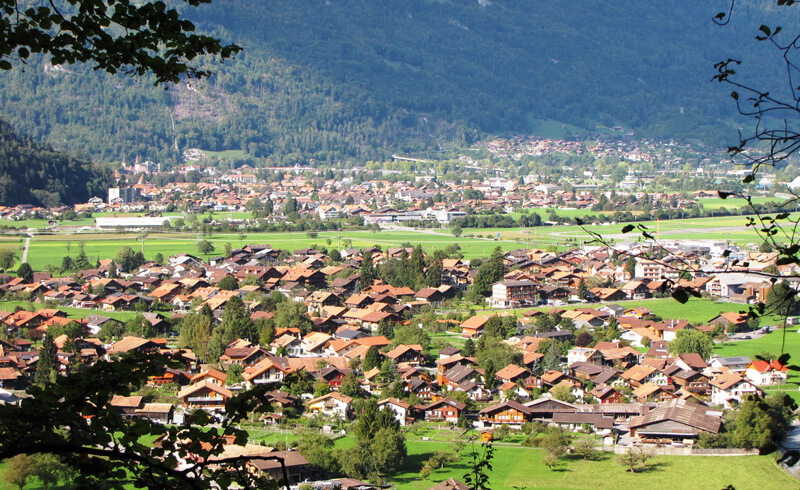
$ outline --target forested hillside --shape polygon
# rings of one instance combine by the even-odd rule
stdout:
[[[236,60],[210,67],[216,75],[192,86],[155,87],[148,81],[97,74],[79,66],[51,67],[42,59],[0,77],[0,105],[5,116],[23,132],[60,148],[108,161],[141,157],[175,164],[184,149],[238,150],[276,165],[378,158],[392,151],[433,150],[468,144],[484,134],[536,132],[545,119],[570,129],[592,131],[619,125],[646,136],[692,138],[724,146],[735,140],[736,117],[725,88],[711,82],[714,62],[730,57],[743,57],[746,70],[764,80],[781,78],[781,71],[764,43],[753,42],[759,24],[776,14],[759,2],[738,2],[732,24],[721,28],[710,21],[728,2],[537,0],[218,0],[188,13],[200,28],[246,48]],[[782,9],[779,20],[791,23],[797,9]]]
[[[112,182],[111,172],[100,170],[87,161],[67,156],[34,142],[29,138],[20,138],[6,121],[0,120],[0,204],[10,206],[18,204],[27,204],[53,206],[86,202],[91,196],[105,196],[108,185]]]

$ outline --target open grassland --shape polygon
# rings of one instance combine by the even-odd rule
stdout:
[[[214,234],[204,237],[187,233],[149,233],[142,244],[141,236],[133,233],[114,233],[36,236],[31,242],[28,261],[35,270],[43,270],[47,264],[59,265],[65,255],[70,254],[73,258],[78,254],[80,242],[84,242],[85,252],[92,263],[98,258],[113,258],[117,250],[127,245],[138,251],[144,249],[145,256],[151,260],[158,252],[166,257],[179,253],[197,254],[197,242],[204,239],[209,240],[216,248],[215,254],[221,254],[226,242],[235,248],[248,244],[267,243],[274,248],[290,250],[312,247],[344,248],[344,239],[352,240],[352,247],[358,248],[379,245],[385,249],[389,247],[398,247],[405,243],[420,244],[427,254],[457,243],[466,258],[488,257],[498,245],[504,250],[512,250],[521,246],[516,243],[481,239],[457,238],[447,234],[403,231],[346,231],[339,235],[335,232],[319,232],[315,238],[303,232],[246,233],[246,238],[241,241],[238,234]]]
[[[735,198],[731,197],[726,199],[718,198],[710,198],[698,199],[696,202],[706,209],[718,209],[723,208],[732,209],[744,207],[748,207],[747,201],[743,198]],[[758,205],[770,203],[777,204],[782,204],[785,200],[779,199],[772,197],[752,197],[751,199],[752,203]]]
[[[727,457],[697,457],[659,456],[651,460],[648,471],[634,474],[627,473],[612,454],[602,454],[597,461],[587,461],[571,458],[552,471],[541,463],[546,451],[537,449],[496,445],[490,476],[490,487],[497,490],[520,488],[579,489],[613,489],[618,490],[647,488],[706,489],[723,488],[730,484],[739,489],[773,489],[796,488],[798,482],[777,467],[770,456]],[[389,481],[401,490],[424,490],[450,477],[462,480],[470,468],[469,449],[465,450],[460,460],[442,469],[436,469],[425,481],[418,476],[422,466],[436,451],[447,450],[449,445],[443,443],[416,441],[407,441],[408,457],[400,473]]]

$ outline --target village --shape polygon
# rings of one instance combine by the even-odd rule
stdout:
[[[650,260],[647,243],[631,243],[623,252],[599,246],[555,252],[536,249],[498,250],[483,262],[451,257],[445,252],[427,255],[418,247],[343,249],[332,256],[314,249],[276,250],[265,244],[251,244],[207,260],[184,252],[156,262],[118,264],[112,258],[63,278],[36,271],[28,277],[5,277],[1,289],[6,299],[32,301],[35,308],[0,312],[5,329],[0,345],[0,385],[5,403],[13,403],[36,378],[42,346],[49,340],[57,347],[55,371],[62,374],[131,352],[182,353],[185,365],[151,378],[142,395],[115,397],[111,402],[125,417],[140,417],[167,424],[184,424],[192,411],[200,409],[224,416],[226,402],[237,392],[265,383],[275,387],[270,395],[275,411],[258,418],[260,426],[290,427],[311,418],[331,430],[358,416],[353,401],[374,398],[381,410],[391,410],[401,428],[427,421],[477,430],[486,441],[497,431],[520,431],[535,422],[596,434],[601,445],[613,447],[659,446],[687,452],[724,431],[725,411],[734,411],[748,399],[787,382],[789,369],[776,358],[712,355],[713,341],[769,331],[746,313],[747,305],[767,301],[772,284],[760,272],[791,273],[790,267],[775,265],[776,254],[676,246],[670,257]],[[644,306],[624,307],[619,302],[669,296],[675,288],[688,288],[707,297],[736,303],[741,307],[693,325],[683,318],[660,318]],[[294,484],[326,475],[295,452],[289,469]],[[389,265],[409,268],[418,287],[390,285]],[[721,273],[685,274],[669,263],[674,259],[696,271],[725,270]],[[232,332],[227,312],[239,311],[244,327]],[[478,295],[479,309],[465,308],[468,295]],[[125,321],[111,317],[118,312],[137,313]],[[202,335],[197,326],[205,317],[209,329]]]

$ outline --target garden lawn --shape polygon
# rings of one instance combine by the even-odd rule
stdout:
[[[786,328],[785,339],[785,346],[782,345],[784,336],[782,329],[777,329],[762,337],[750,340],[730,342],[714,345],[714,353],[723,356],[747,356],[754,360],[756,355],[766,352],[777,357],[782,352],[791,354],[790,364],[800,365],[800,334],[797,326],[790,326]],[[787,394],[800,404],[800,374],[796,371],[789,371],[787,383],[781,385],[760,387],[768,393],[782,392]]]
[[[496,490],[519,488],[584,489],[612,489],[617,490],[651,488],[690,489],[717,489],[732,485],[738,490],[749,489],[765,490],[770,489],[797,488],[797,481],[776,466],[772,456],[725,457],[700,457],[658,456],[651,460],[647,471],[635,474],[627,473],[618,463],[614,454],[603,453],[598,461],[570,459],[552,471],[542,464],[544,450],[518,447],[500,446],[496,445],[490,478],[490,487]],[[437,469],[425,481],[418,476],[424,462],[437,451],[449,449],[445,443],[407,441],[408,456],[401,473],[387,481],[401,490],[424,490],[450,477],[463,480],[464,474],[470,470],[469,446],[464,452],[461,459],[443,469]]]

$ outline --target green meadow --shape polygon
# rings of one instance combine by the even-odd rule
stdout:
[[[739,489],[774,489],[797,488],[797,481],[777,467],[771,456],[723,457],[700,457],[658,456],[652,459],[647,470],[639,473],[627,473],[612,454],[604,453],[594,462],[570,457],[552,471],[541,462],[546,452],[540,449],[495,445],[490,478],[491,489],[508,490],[523,488],[566,489],[612,489],[617,490],[646,488],[703,489],[723,488],[730,484]],[[419,478],[419,473],[425,461],[437,451],[448,450],[448,444],[422,441],[407,441],[408,457],[400,473],[388,481],[400,490],[424,490],[448,478],[462,479],[470,469],[469,448],[463,452],[460,460],[434,472],[426,479]],[[679,475],[692,475],[687,478]]]
[[[196,243],[205,238],[215,246],[215,254],[222,254],[225,243],[229,243],[235,248],[249,243],[256,244],[267,243],[274,248],[291,250],[312,247],[344,247],[346,238],[352,241],[352,247],[358,248],[379,245],[385,248],[398,247],[405,243],[420,244],[427,253],[458,243],[465,258],[488,257],[498,245],[505,251],[521,247],[520,243],[461,237],[457,238],[449,234],[400,231],[345,231],[340,234],[329,232],[318,232],[314,238],[303,232],[246,233],[246,238],[241,241],[238,234],[213,234],[205,237],[188,233],[166,233],[156,232],[148,234],[143,243],[139,235],[132,233],[115,233],[35,236],[31,241],[28,261],[35,270],[43,270],[47,264],[59,265],[66,254],[74,257],[78,254],[80,242],[84,242],[85,251],[90,260],[113,258],[117,250],[127,245],[138,251],[144,249],[145,256],[151,260],[158,252],[166,257],[179,253],[198,254]]]

